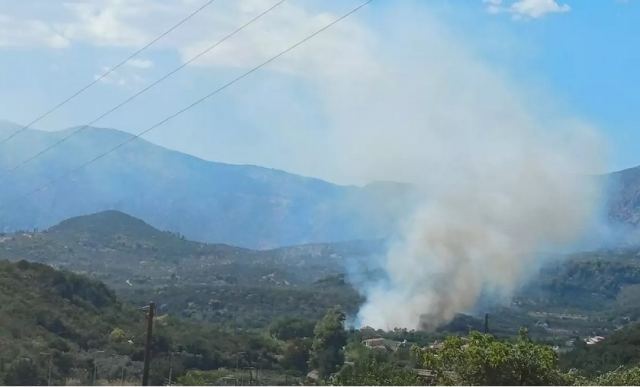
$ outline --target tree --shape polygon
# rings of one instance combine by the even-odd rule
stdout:
[[[337,371],[344,362],[344,353],[343,348],[346,344],[347,338],[344,328],[344,323],[345,317],[344,313],[337,308],[332,308],[326,314],[321,321],[318,322],[314,330],[314,338],[311,350],[311,357],[309,363],[311,367],[317,369],[321,378],[326,378],[331,374]]]
[[[309,358],[310,343],[308,339],[293,339],[287,343],[283,355],[282,364],[285,368],[299,371],[303,373],[307,371]]]
[[[109,338],[112,342],[119,343],[124,342],[127,338],[125,331],[120,328],[114,328],[111,332],[109,336]]]
[[[31,359],[25,358],[20,358],[12,362],[8,368],[5,375],[4,380],[4,385],[37,385],[44,384],[45,380],[39,375],[39,370],[36,364]]]
[[[421,384],[421,380],[410,370],[392,363],[380,353],[367,351],[367,354],[357,359],[353,365],[345,366],[337,375],[333,382],[337,385],[417,385]]]
[[[302,338],[311,337],[314,332],[314,323],[311,321],[305,320],[298,318],[284,318],[278,320],[271,325],[269,329],[271,335],[277,339],[285,341],[296,338]]]
[[[603,374],[598,377],[593,381],[589,381],[588,384],[605,386],[628,385],[633,385],[637,386],[640,385],[640,367],[633,367],[635,368],[624,369],[620,369]]]
[[[422,349],[414,348],[422,367],[436,371],[438,377],[437,384],[499,385],[544,385],[567,384],[568,376],[560,372],[557,366],[557,356],[552,348],[532,342],[524,329],[516,341],[500,341],[491,335],[472,332],[467,338],[457,337],[446,338],[441,349]]]

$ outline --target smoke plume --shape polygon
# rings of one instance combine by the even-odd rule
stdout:
[[[602,142],[591,127],[555,106],[551,94],[539,89],[534,93],[525,85],[513,81],[475,54],[431,17],[416,10],[414,14],[394,15],[404,20],[404,27],[393,31],[380,29],[386,34],[372,50],[388,51],[360,73],[333,74],[331,83],[322,78],[331,123],[326,135],[333,151],[329,161],[345,174],[345,180],[385,179],[411,183],[419,192],[420,202],[398,232],[382,263],[387,279],[361,288],[367,300],[359,313],[359,323],[379,328],[433,328],[472,308],[482,294],[510,295],[538,265],[541,253],[563,248],[577,241],[590,225],[598,209],[600,188],[587,174],[602,170]]]

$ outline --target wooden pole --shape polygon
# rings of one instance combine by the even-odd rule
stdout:
[[[51,386],[52,368],[52,359],[53,353],[50,353],[49,356],[48,365],[47,384],[49,386]]]
[[[170,354],[170,361],[169,365],[170,365],[169,369],[168,386],[170,387],[172,383],[172,379],[173,357],[173,351],[171,351]]]
[[[484,329],[484,333],[486,334],[489,333],[489,314],[487,313],[485,313]]]
[[[150,301],[149,308],[147,319],[147,328],[145,344],[144,357],[143,377],[142,382],[142,386],[149,386],[149,376],[151,356],[151,345],[152,337],[153,321],[155,309],[155,303]]]

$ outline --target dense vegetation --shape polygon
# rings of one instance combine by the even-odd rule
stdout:
[[[114,211],[70,220],[44,232],[25,232],[0,236],[0,257],[14,262],[0,261],[0,382],[19,384],[120,382],[138,383],[141,371],[144,313],[138,308],[153,299],[158,305],[153,351],[152,383],[179,382],[185,384],[288,384],[304,382],[332,384],[586,384],[638,383],[640,372],[633,367],[640,361],[640,325],[633,324],[640,316],[640,261],[637,249],[577,254],[560,264],[544,267],[537,281],[522,290],[510,306],[489,306],[491,335],[468,332],[483,330],[483,320],[460,314],[451,323],[434,332],[395,330],[387,332],[370,328],[344,330],[362,300],[345,275],[347,261],[369,264],[381,249],[380,242],[301,246],[262,251],[192,242],[172,233],[159,231],[134,218]],[[599,344],[585,345],[584,339],[597,334],[607,338]],[[363,344],[369,339],[383,340],[373,347]],[[524,326],[528,333],[517,333]],[[29,263],[22,259],[48,264]]]
[[[102,284],[78,275],[53,269],[46,265],[22,261],[15,263],[0,261],[0,383],[11,384],[79,383],[90,384],[96,379],[118,384],[123,380],[133,383],[139,383],[143,354],[144,312],[118,301],[114,294]],[[192,370],[244,369],[250,367],[269,370],[281,374],[291,367],[294,376],[300,377],[301,373],[294,364],[288,365],[280,360],[286,349],[286,341],[273,337],[266,331],[249,331],[231,330],[210,324],[202,324],[176,319],[167,315],[160,315],[156,320],[152,346],[153,362],[151,381],[155,384],[166,383],[170,371],[174,381]],[[297,339],[309,331],[304,329],[285,339]],[[307,322],[294,321],[293,325],[304,326]]]
[[[45,265],[21,261],[15,264],[0,261],[0,358],[0,374],[7,384],[40,384],[49,379],[59,382],[62,377],[77,377],[86,382],[97,349],[102,349],[109,345],[109,335],[115,327],[135,327],[141,316],[131,309],[119,303],[113,293],[102,284],[71,273],[57,271]]]
[[[561,359],[561,363],[566,369],[575,368],[582,370],[588,375],[592,375],[606,372],[613,371],[622,366],[631,366],[640,364],[640,324],[635,324],[624,328],[616,332],[601,342],[594,345],[586,345],[582,340],[576,340],[577,345],[574,350],[565,354]]]
[[[152,299],[166,312],[174,316],[244,328],[263,328],[279,317],[301,317],[313,320],[319,319],[327,309],[337,304],[342,306],[348,315],[352,315],[363,300],[346,277],[347,266],[368,268],[360,277],[380,275],[375,268],[376,257],[384,250],[381,241],[299,246],[260,251],[188,241],[182,236],[157,230],[140,220],[116,211],[107,212],[70,219],[48,230],[40,232],[23,232],[0,236],[0,258],[16,261],[22,259],[40,262],[86,275],[105,283],[123,299],[140,305]],[[637,248],[577,254],[557,264],[546,266],[531,284],[522,290],[510,305],[497,307],[489,304],[478,313],[491,312],[492,332],[500,335],[516,335],[520,326],[528,327],[531,337],[550,341],[562,346],[576,336],[609,335],[622,326],[639,319],[640,261]],[[458,320],[444,331],[482,330],[482,323],[469,317],[469,321]]]
[[[89,276],[105,283],[124,299],[136,304],[142,304],[152,299],[160,305],[163,312],[192,319],[250,328],[263,328],[281,316],[300,316],[313,319],[319,319],[328,308],[340,303],[349,312],[354,312],[362,300],[357,292],[344,281],[344,260],[369,256],[380,243],[349,243],[329,245],[311,245],[263,251],[250,250],[224,245],[212,245],[189,241],[178,235],[154,229],[140,220],[115,211],[70,219],[44,232],[21,232],[0,237],[0,258],[16,261],[22,259],[46,263],[53,266]]]

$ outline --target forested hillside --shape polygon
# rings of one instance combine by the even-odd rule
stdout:
[[[195,319],[263,327],[276,317],[296,316],[319,318],[329,306],[340,304],[353,313],[361,301],[360,297],[344,278],[344,262],[368,259],[380,250],[381,242],[354,242],[338,244],[310,245],[262,251],[252,250],[225,245],[215,245],[189,241],[182,236],[157,230],[140,220],[116,211],[110,211],[71,219],[42,232],[21,232],[0,237],[0,258],[16,261],[22,259],[40,262],[86,275],[104,282],[123,297],[134,302],[143,303],[153,298],[162,310],[181,316],[188,316]]]
[[[134,337],[141,326],[142,316],[132,308],[122,305],[105,285],[71,273],[58,271],[42,264],[20,261],[16,264],[0,260],[0,339],[2,350],[0,354],[1,374],[5,384],[45,384],[48,378],[59,383],[63,377],[74,377],[88,382],[93,359],[97,350],[106,347],[110,340],[110,334],[116,328],[126,329]],[[139,350],[140,346],[136,344],[131,347]]]
[[[145,312],[136,306],[123,303],[103,284],[69,272],[59,271],[38,263],[0,261],[0,383],[11,385],[118,384],[139,384],[142,368],[145,320]],[[279,364],[284,344],[262,331],[248,331],[230,330],[211,324],[199,324],[175,318],[162,313],[156,318],[152,348],[151,382],[156,385],[166,383],[170,374],[176,380],[190,370],[244,369],[249,366],[265,369],[268,375],[285,378],[287,368]],[[314,321],[303,322],[313,327]],[[311,334],[308,330],[298,334]],[[293,367],[293,374],[300,376]]]
[[[302,316],[312,319],[319,318],[329,306],[340,304],[352,318],[363,299],[356,289],[356,284],[381,274],[376,265],[385,248],[383,241],[366,241],[331,244],[306,245],[259,251],[224,245],[193,242],[180,235],[155,229],[141,220],[117,211],[109,211],[70,219],[42,232],[22,232],[0,236],[0,258],[16,261],[22,259],[42,262],[89,276],[104,282],[122,297],[135,303],[155,300],[163,312],[196,320],[209,321],[237,326],[264,327],[277,317]],[[640,310],[637,306],[637,290],[640,285],[640,258],[636,248],[575,254],[558,260],[556,264],[546,266],[519,292],[512,303],[491,303],[475,311],[480,317],[490,311],[493,332],[514,335],[521,326],[527,326],[534,337],[551,338],[561,343],[575,336],[608,335],[618,327],[640,318]],[[458,319],[453,324],[457,331],[479,326],[474,322],[465,323]]]

